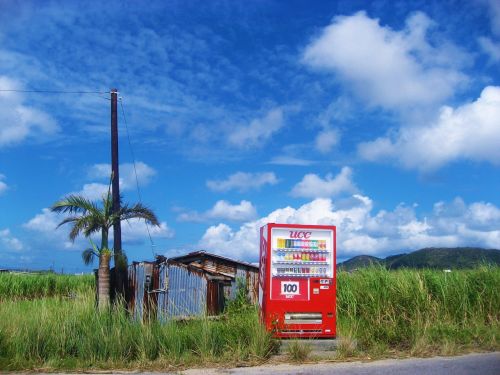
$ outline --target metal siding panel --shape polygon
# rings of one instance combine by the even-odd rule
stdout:
[[[135,281],[136,285],[135,302],[136,300],[133,316],[136,320],[142,321],[143,315],[144,290],[144,283],[145,279],[144,264],[140,263],[136,265]]]
[[[195,316],[204,315],[206,311],[206,298],[207,282],[203,274],[188,270],[184,267],[170,264],[168,266],[168,277],[169,281],[167,297],[165,318]],[[163,303],[161,308],[165,308],[165,303]]]
[[[167,291],[168,285],[168,267],[166,263],[163,263],[159,265],[158,277],[159,279],[159,289],[162,291],[158,293],[157,312],[157,319],[162,322],[166,321],[166,315],[168,300],[168,289]]]

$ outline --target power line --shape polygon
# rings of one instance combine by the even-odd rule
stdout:
[[[123,98],[119,96],[119,101],[125,125],[127,137],[132,156],[133,161],[133,165],[136,183],[137,190],[139,198],[139,202],[142,203],[142,196],[139,184],[137,172],[136,167],[136,162],[134,150],[131,141],[124,109],[123,104]],[[149,238],[151,244],[151,248],[153,255],[153,259],[156,255],[153,249],[155,246],[150,232],[149,225],[145,219],[145,223]]]
[[[29,90],[7,89],[0,89],[0,92],[8,92],[29,93],[38,93],[59,94],[105,94],[109,92],[97,91],[74,91],[52,90]]]

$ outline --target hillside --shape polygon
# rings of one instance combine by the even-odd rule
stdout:
[[[381,264],[385,265],[384,259],[372,256],[366,255],[359,255],[361,256],[356,256],[346,261],[337,264],[337,269],[346,271],[350,271],[369,266],[374,265],[381,265]]]
[[[425,248],[406,254],[401,254],[389,256],[384,259],[366,255],[357,256],[350,259],[337,265],[339,270],[350,271],[372,265],[381,265],[390,269],[409,268],[459,269],[473,268],[483,264],[492,264],[500,266],[500,250],[463,247],[465,248]]]
[[[406,268],[424,268],[447,269],[454,269],[473,268],[486,263],[500,265],[500,250],[476,248],[424,248],[408,254],[395,260],[390,266],[391,269]]]

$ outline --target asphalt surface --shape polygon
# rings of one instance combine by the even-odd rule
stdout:
[[[194,369],[181,372],[186,375],[214,375],[241,374],[247,375],[268,374],[291,375],[304,374],[324,375],[328,374],[339,375],[417,375],[427,374],[438,375],[500,375],[500,352],[493,353],[469,354],[464,356],[450,357],[414,358],[397,360],[391,359],[368,362],[330,363],[309,364],[303,365],[282,364],[273,366],[269,365],[245,368],[225,369]]]
[[[328,362],[298,365],[290,364],[267,365],[252,367],[228,369],[192,369],[179,372],[162,373],[158,372],[127,372],[117,371],[116,374],[125,375],[157,375],[161,374],[172,375],[178,374],[189,375],[259,375],[266,374],[289,375],[306,375],[310,374],[319,375],[422,375],[430,374],[435,375],[500,375],[500,352],[492,353],[478,353],[452,357],[415,358],[403,359],[393,359],[364,362]],[[96,374],[98,375],[113,373],[113,371],[104,371]],[[37,375],[54,375],[40,373]]]

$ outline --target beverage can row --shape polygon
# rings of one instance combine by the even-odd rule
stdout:
[[[319,261],[326,262],[326,256],[328,256],[324,253],[306,252],[291,252],[279,251],[276,253],[277,261]]]
[[[280,275],[296,275],[300,274],[309,275],[326,275],[327,271],[327,267],[285,267],[281,268],[277,268],[277,274]]]
[[[322,250],[326,250],[327,248],[326,244],[326,240],[311,240],[293,239],[277,238],[277,247],[282,249],[287,248],[299,249]]]

